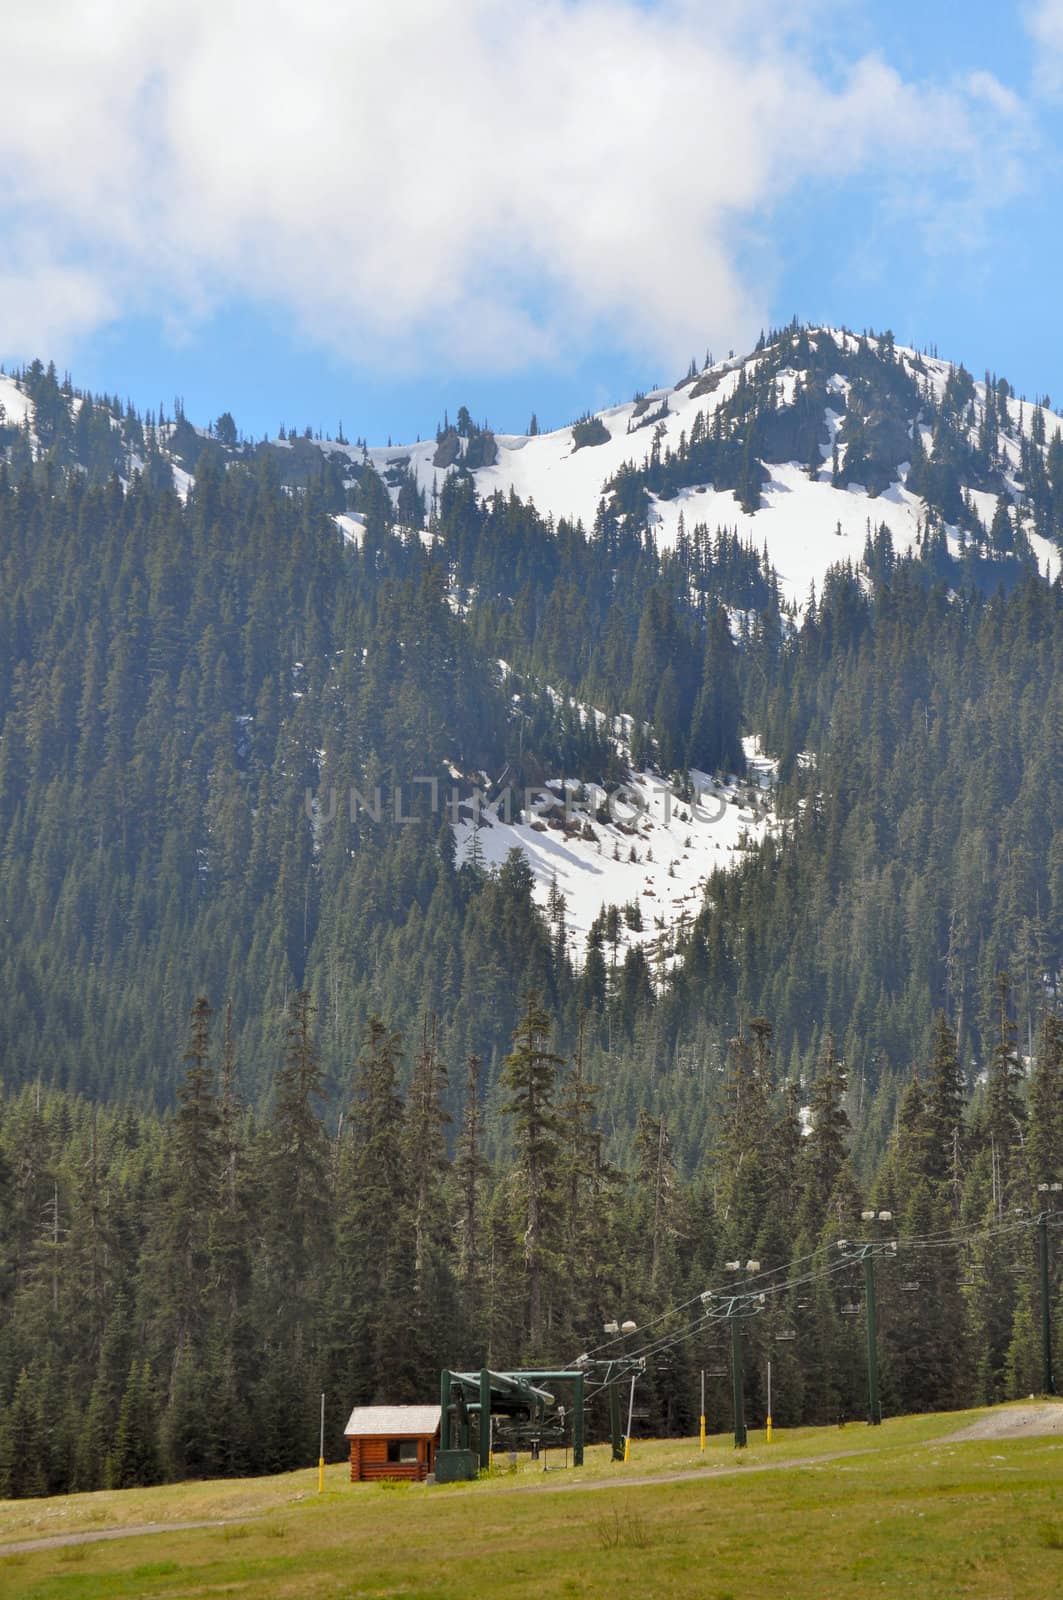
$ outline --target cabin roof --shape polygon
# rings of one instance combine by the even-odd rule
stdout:
[[[405,1435],[432,1436],[439,1430],[442,1408],[437,1405],[362,1406],[353,1408],[344,1431],[345,1436],[400,1436]]]

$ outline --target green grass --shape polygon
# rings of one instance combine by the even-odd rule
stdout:
[[[316,1495],[316,1471],[242,1483],[193,1484],[146,1491],[0,1504],[0,1540],[141,1523],[239,1515],[250,1520],[228,1526],[141,1536],[0,1558],[2,1600],[106,1600],[218,1596],[302,1600],[337,1597],[461,1600],[504,1594],[513,1600],[641,1594],[651,1600],[722,1600],[770,1593],[786,1600],[908,1595],[914,1600],[959,1600],[963,1595],[1038,1600],[1063,1592],[1063,1437],[952,1443],[947,1439],[967,1418],[955,1415],[889,1421],[881,1427],[779,1432],[770,1448],[758,1434],[738,1457],[725,1439],[713,1439],[703,1456],[695,1441],[637,1443],[627,1466],[610,1463],[606,1449],[594,1448],[582,1473],[545,1473],[527,1464],[473,1484],[388,1490],[379,1485],[350,1486],[343,1466],[328,1469],[325,1494]],[[811,1460],[778,1472],[750,1470],[769,1462]],[[631,1479],[686,1473],[681,1480],[631,1484]],[[599,1486],[589,1493],[568,1487],[579,1479]]]

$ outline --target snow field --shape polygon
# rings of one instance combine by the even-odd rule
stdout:
[[[712,872],[728,869],[778,825],[772,804],[775,767],[752,738],[745,741],[749,772],[746,779],[718,779],[701,772],[691,772],[694,800],[681,798],[661,777],[647,771],[630,773],[626,786],[612,792],[555,779],[520,812],[524,796],[512,796],[511,821],[500,811],[481,810],[479,828],[471,815],[455,826],[458,861],[468,861],[476,843],[485,868],[500,866],[512,848],[520,848],[532,869],[536,903],[548,910],[554,884],[564,900],[566,933],[572,955],[581,962],[592,923],[605,906],[632,907],[634,927],[622,917],[619,949],[642,945],[661,976],[674,959],[676,941],[699,913]]]

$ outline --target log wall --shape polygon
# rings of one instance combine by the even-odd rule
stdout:
[[[433,1436],[354,1436],[350,1438],[350,1481],[354,1482],[387,1479],[423,1481],[432,1470],[436,1441]],[[417,1439],[417,1461],[388,1461],[389,1438]]]

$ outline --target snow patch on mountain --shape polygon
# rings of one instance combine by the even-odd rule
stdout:
[[[336,515],[334,519],[345,542],[361,547],[366,531],[365,519],[358,515],[341,513]]]
[[[13,378],[0,373],[0,404],[3,408],[6,425],[16,425],[21,426],[32,413],[32,403]]]
[[[636,945],[644,947],[655,971],[663,977],[701,908],[712,873],[733,867],[766,836],[781,827],[772,803],[777,764],[763,753],[756,738],[746,738],[747,776],[719,778],[692,770],[692,793],[684,797],[652,771],[631,772],[624,787],[611,791],[554,779],[519,813],[516,804],[507,822],[502,805],[462,819],[455,827],[458,861],[478,857],[487,870],[501,865],[512,848],[521,849],[533,872],[535,900],[546,911],[563,896],[566,940],[577,962],[583,958],[591,925],[606,906],[628,909],[620,924],[619,950]]]

